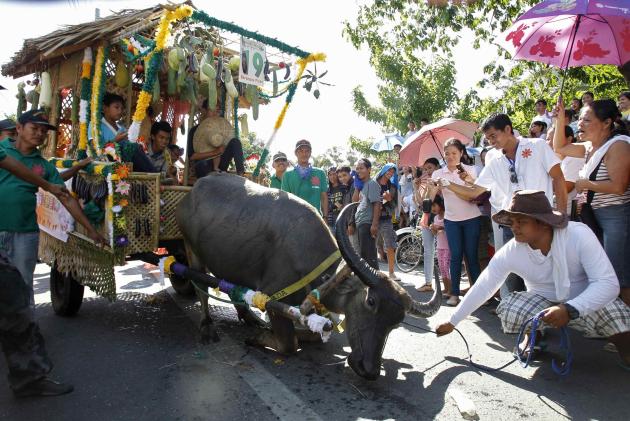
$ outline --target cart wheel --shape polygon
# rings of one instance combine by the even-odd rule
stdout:
[[[67,317],[76,315],[81,306],[84,293],[84,286],[80,284],[69,274],[64,274],[58,271],[54,262],[50,274],[50,288],[51,300],[54,312],[58,315]]]
[[[195,295],[195,289],[193,285],[189,280],[179,276],[180,275],[172,274],[170,276],[170,281],[173,288],[179,295],[187,297],[191,297]]]

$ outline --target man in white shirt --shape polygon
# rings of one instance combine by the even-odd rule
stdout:
[[[546,123],[546,128],[550,128],[552,124],[552,115],[547,110],[547,102],[543,99],[538,99],[535,104],[536,116],[533,118],[532,123],[538,121]]]
[[[515,273],[524,279],[528,291],[513,293],[501,302],[497,309],[505,333],[518,333],[524,322],[544,311],[543,325],[559,328],[567,325],[586,332],[606,337],[615,344],[625,366],[630,367],[630,308],[618,298],[619,286],[615,272],[607,256],[592,231],[582,223],[570,222],[565,214],[553,210],[543,191],[526,191],[516,192],[509,209],[498,212],[493,218],[498,223],[511,226],[515,237],[496,254],[466,295],[449,321],[441,324],[436,331],[439,336],[451,333],[455,326],[478,308],[496,292],[509,272]]]
[[[492,201],[499,210],[506,210],[515,191],[527,189],[544,191],[550,203],[553,203],[554,191],[556,196],[557,209],[564,213],[567,208],[567,195],[564,177],[560,167],[560,161],[546,142],[541,139],[518,138],[514,136],[511,120],[504,114],[493,114],[484,121],[482,128],[488,141],[503,152],[503,156],[490,160],[476,180],[467,173],[461,174],[468,186],[463,186],[452,183],[445,187],[462,197],[473,199],[479,196],[486,191],[490,191],[492,195]],[[507,228],[504,232],[505,243],[512,237],[511,231]]]

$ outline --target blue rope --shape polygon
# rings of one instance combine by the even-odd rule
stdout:
[[[536,332],[545,313],[542,311],[535,316],[527,320],[521,327],[517,340],[517,348],[516,357],[524,368],[530,364],[536,342]],[[573,355],[571,350],[567,327],[560,328],[561,338],[560,347],[565,353],[566,357],[564,362],[558,363],[555,358],[552,361],[552,368],[555,373],[561,376],[567,376],[570,372],[573,360]],[[521,350],[520,345],[523,336],[529,325],[531,325],[529,342],[525,349]],[[525,352],[529,351],[525,358]]]

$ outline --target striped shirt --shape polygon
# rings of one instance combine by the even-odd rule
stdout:
[[[623,204],[630,202],[630,184],[624,194],[620,195],[608,193],[601,193],[595,192],[593,198],[591,205],[594,209]],[[597,173],[595,181],[610,181],[610,177],[604,160],[603,159]]]

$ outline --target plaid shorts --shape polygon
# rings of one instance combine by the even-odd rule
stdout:
[[[569,322],[568,326],[584,332],[606,337],[630,331],[630,308],[621,299],[617,298],[600,310],[578,318]],[[497,313],[501,319],[503,331],[507,333],[519,333],[523,323],[543,310],[558,304],[551,301],[539,295],[529,292],[514,292],[502,301],[497,308]],[[550,327],[543,323],[539,328]]]

